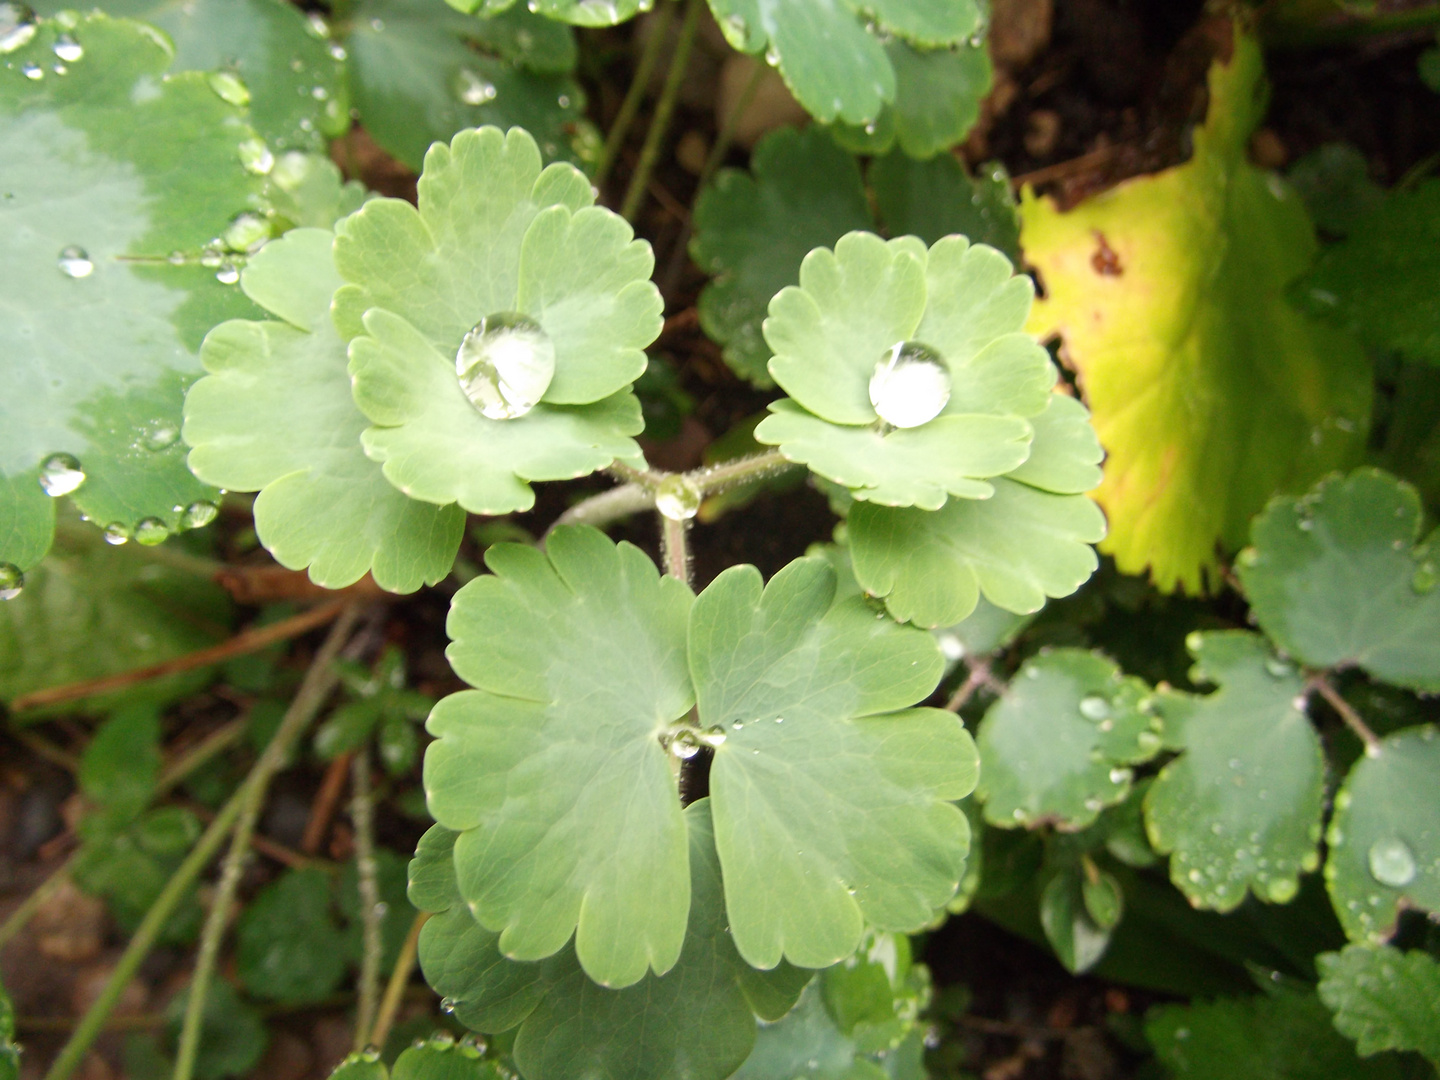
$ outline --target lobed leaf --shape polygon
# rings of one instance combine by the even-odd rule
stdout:
[[[292,1005],[319,1002],[338,987],[347,969],[343,934],[331,913],[331,879],[318,868],[291,870],[260,892],[237,920],[237,972],[246,989],[255,996]]]
[[[982,175],[971,177],[956,157],[946,154],[921,162],[898,150],[872,160],[867,176],[881,218],[892,236],[915,235],[932,245],[948,234],[958,234],[999,250],[1014,263],[1019,261],[1019,219],[1007,174],[1003,166],[996,161],[982,167]]]
[[[1320,976],[1318,991],[1321,1001],[1335,1013],[1334,1024],[1341,1033],[1357,1041],[1358,1052],[1365,1057],[1387,1050],[1417,1050],[1432,1063],[1440,1067],[1440,1028],[1435,1021],[1436,1002],[1440,1002],[1440,963],[1420,950],[1404,953],[1392,947],[1351,944],[1338,953],[1324,953],[1315,958]]]

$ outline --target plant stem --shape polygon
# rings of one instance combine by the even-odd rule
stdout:
[[[395,1020],[407,984],[415,966],[421,929],[430,916],[427,912],[418,912],[398,956],[377,1013],[374,1025],[366,1042],[378,1050],[382,1050]]]
[[[72,854],[40,884],[0,926],[0,947],[16,936],[29,920],[63,886],[76,856]]]
[[[631,223],[643,200],[676,104],[698,26],[703,0],[686,0],[686,8],[674,54],[672,58],[664,86],[644,142],[639,159],[622,204],[621,215]]]
[[[1317,673],[1308,680],[1308,687],[1318,692],[1335,711],[1346,725],[1364,744],[1366,755],[1372,757],[1378,756],[1381,748],[1381,740],[1352,707],[1329,682],[1323,673]]]
[[[175,1061],[174,1080],[190,1080],[198,1051],[206,996],[254,830],[270,780],[284,765],[295,742],[314,719],[339,680],[332,664],[360,616],[360,606],[349,600],[318,651],[295,696],[270,741],[231,802],[237,804],[234,833],[203,931],[192,977]],[[221,814],[211,826],[212,832],[221,820]],[[61,1076],[51,1076],[46,1080],[61,1080]]]
[[[629,88],[609,132],[592,180],[597,187],[602,186],[607,179],[642,102],[656,66],[667,41],[674,16],[674,3],[662,2],[651,24],[650,36],[641,54]]]
[[[367,744],[357,751],[353,759],[351,816],[355,831],[357,882],[363,931],[363,950],[357,997],[357,1009],[353,1050],[358,1052],[366,1049],[376,1010],[382,945],[380,921],[381,917],[377,866],[374,847],[374,810],[370,776],[371,756]]]
[[[992,683],[988,661],[980,659],[969,662],[967,676],[964,682],[954,693],[945,706],[947,710],[958,713],[978,689]]]
[[[698,469],[685,474],[686,479],[696,486],[703,495],[710,495],[731,487],[777,475],[798,466],[786,459],[778,449],[765,452]]]
[[[640,484],[626,483],[586,499],[567,510],[548,528],[546,536],[557,527],[563,525],[587,524],[600,527],[654,506],[653,492]]]
[[[1389,33],[1427,30],[1440,27],[1440,4],[1403,10],[1302,25],[1282,26],[1264,36],[1266,45],[1282,48],[1311,48],[1346,44],[1361,39]]]
[[[241,716],[217,729],[171,763],[160,776],[153,797],[164,794],[176,787],[183,779],[243,738],[249,722],[248,716]]]
[[[687,539],[688,521],[674,519],[659,514],[662,528],[662,545],[665,573],[689,585],[690,581],[690,570]]]

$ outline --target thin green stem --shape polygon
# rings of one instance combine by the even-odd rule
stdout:
[[[357,750],[352,763],[352,793],[351,816],[355,831],[357,881],[363,932],[363,952],[357,994],[357,1014],[355,1024],[353,1050],[358,1053],[366,1048],[375,1016],[379,985],[382,945],[380,921],[381,914],[374,840],[374,807],[370,773],[371,757],[368,745]]]
[[[665,574],[690,585],[690,568],[687,539],[688,521],[672,518],[661,514],[662,545]]]
[[[616,160],[636,116],[667,40],[674,17],[675,4],[663,1],[650,26],[650,35],[641,54],[629,88],[609,132],[593,177],[593,183],[598,187],[604,184]]]
[[[249,716],[241,716],[217,729],[183,754],[164,770],[157,783],[153,798],[170,791],[187,777],[243,738],[248,728]]]
[[[678,39],[662,92],[651,121],[635,172],[632,177],[622,204],[621,215],[632,223],[643,201],[676,105],[697,30],[704,0],[686,0],[686,8]]]
[[[778,449],[765,452],[698,469],[685,474],[687,480],[696,486],[703,495],[709,495],[745,483],[763,479],[800,467],[785,458]]]
[[[547,535],[560,525],[587,524],[602,528],[608,524],[654,506],[654,493],[643,485],[635,483],[626,483],[584,500],[563,513],[547,531]]]
[[[368,1036],[368,1044],[382,1051],[392,1027],[416,962],[420,933],[425,923],[430,917],[429,913],[418,912],[398,955],[378,1011],[374,1025]]]
[[[232,801],[239,800],[234,833],[203,931],[187,1000],[173,1075],[174,1080],[191,1080],[198,1052],[205,1000],[253,834],[270,780],[284,765],[295,742],[315,718],[339,680],[332,663],[350,635],[360,615],[360,606],[352,602],[341,612],[311,664],[295,696],[270,741]],[[62,1080],[57,1075],[46,1080]]]
[[[16,936],[25,926],[33,915],[62,887],[75,860],[75,854],[73,853],[40,884],[0,926],[0,948]]]

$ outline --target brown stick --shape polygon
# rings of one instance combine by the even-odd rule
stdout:
[[[277,623],[245,631],[220,644],[146,667],[117,674],[32,692],[14,699],[10,708],[17,713],[29,709],[77,700],[122,689],[137,683],[191,670],[255,652],[333,621],[350,602],[349,597],[330,601]]]
[[[1380,753],[1381,740],[1353,708],[1328,681],[1323,673],[1317,673],[1307,680],[1307,686],[1317,691],[1335,711],[1342,720],[1363,743],[1367,756],[1376,756]]]
[[[354,752],[344,752],[331,761],[312,805],[300,846],[302,851],[310,855],[317,854],[332,821],[349,774]]]

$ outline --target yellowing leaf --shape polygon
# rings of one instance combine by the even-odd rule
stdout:
[[[1301,490],[1325,472],[1350,464],[1363,444],[1370,408],[1371,378],[1366,358],[1352,338],[1306,319],[1285,300],[1284,287],[1308,268],[1317,249],[1313,227],[1299,198],[1279,177],[1250,165],[1245,149],[1266,108],[1262,64],[1258,43],[1237,31],[1232,58],[1210,70],[1210,116],[1194,136],[1194,155],[1185,164],[1122,184],[1062,214],[1051,199],[1024,192],[1022,246],[1041,277],[1047,298],[1034,306],[1028,329],[1042,337],[1058,334],[1077,373],[1108,459],[1096,497],[1109,515],[1110,535],[1102,546],[1125,572],[1149,570],[1160,588],[1198,592],[1214,577],[1218,547],[1233,549],[1243,544],[1248,521],[1276,491]]]

